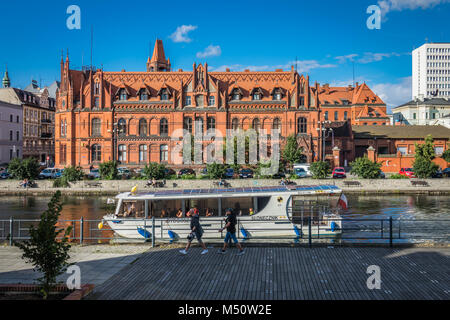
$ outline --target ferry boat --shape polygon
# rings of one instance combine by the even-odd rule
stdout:
[[[190,218],[186,215],[190,208],[198,208],[200,215],[200,221],[204,231],[203,238],[222,238],[225,234],[218,231],[224,226],[225,209],[232,208],[238,220],[237,230],[242,238],[249,239],[253,237],[282,237],[286,236],[301,237],[310,234],[323,236],[338,235],[341,231],[341,221],[336,209],[342,190],[334,185],[320,185],[318,186],[290,186],[200,189],[158,190],[143,193],[129,192],[118,194],[115,199],[116,205],[115,212],[104,216],[102,223],[106,222],[115,233],[121,237],[133,239],[147,239],[152,237],[152,230],[156,239],[164,239],[171,240],[186,239],[190,232]],[[153,219],[156,224],[153,228],[152,224]]]

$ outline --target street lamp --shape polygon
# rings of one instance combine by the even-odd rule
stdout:
[[[319,127],[315,129],[317,130],[319,134],[319,138],[323,139],[322,140],[321,142],[322,146],[322,154],[323,156],[322,161],[325,161],[326,152],[325,151],[325,143],[326,139],[330,137],[330,133],[331,133],[332,139],[332,147],[334,147],[334,132],[333,128],[325,128],[323,125],[320,129],[320,124],[324,125],[327,124],[331,124],[331,121],[327,120],[326,121],[318,122],[319,126]]]

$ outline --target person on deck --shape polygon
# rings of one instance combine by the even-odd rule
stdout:
[[[223,230],[227,229],[227,233],[224,240],[224,243],[223,248],[217,253],[224,254],[226,251],[227,245],[230,239],[232,239],[238,248],[239,250],[238,256],[244,254],[244,250],[241,245],[238,241],[236,237],[236,228],[237,220],[236,216],[233,211],[233,209],[229,208],[230,209],[226,209],[226,213],[227,217],[225,220],[225,225],[221,230],[220,228],[219,232],[223,232]]]

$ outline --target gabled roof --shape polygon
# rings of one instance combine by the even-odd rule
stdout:
[[[352,128],[355,138],[363,139],[370,138],[384,138],[407,139],[419,139],[423,140],[429,133],[435,139],[450,139],[450,129],[445,127],[441,125],[417,125],[395,126],[361,126],[353,125]]]

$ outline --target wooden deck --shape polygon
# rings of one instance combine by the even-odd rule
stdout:
[[[211,248],[207,254],[202,256],[200,248],[192,248],[186,256],[181,255],[177,249],[152,249],[144,254],[134,263],[127,266],[97,288],[88,299],[128,299],[191,300],[287,300],[310,299],[343,300],[362,299],[366,300],[425,299],[450,299],[450,249],[411,248],[407,249],[367,248],[287,248],[249,247],[243,256],[236,256],[237,249],[233,248],[224,255],[217,254],[217,248]],[[381,270],[381,289],[368,290],[366,283],[369,276],[366,272],[369,265],[378,265]]]

